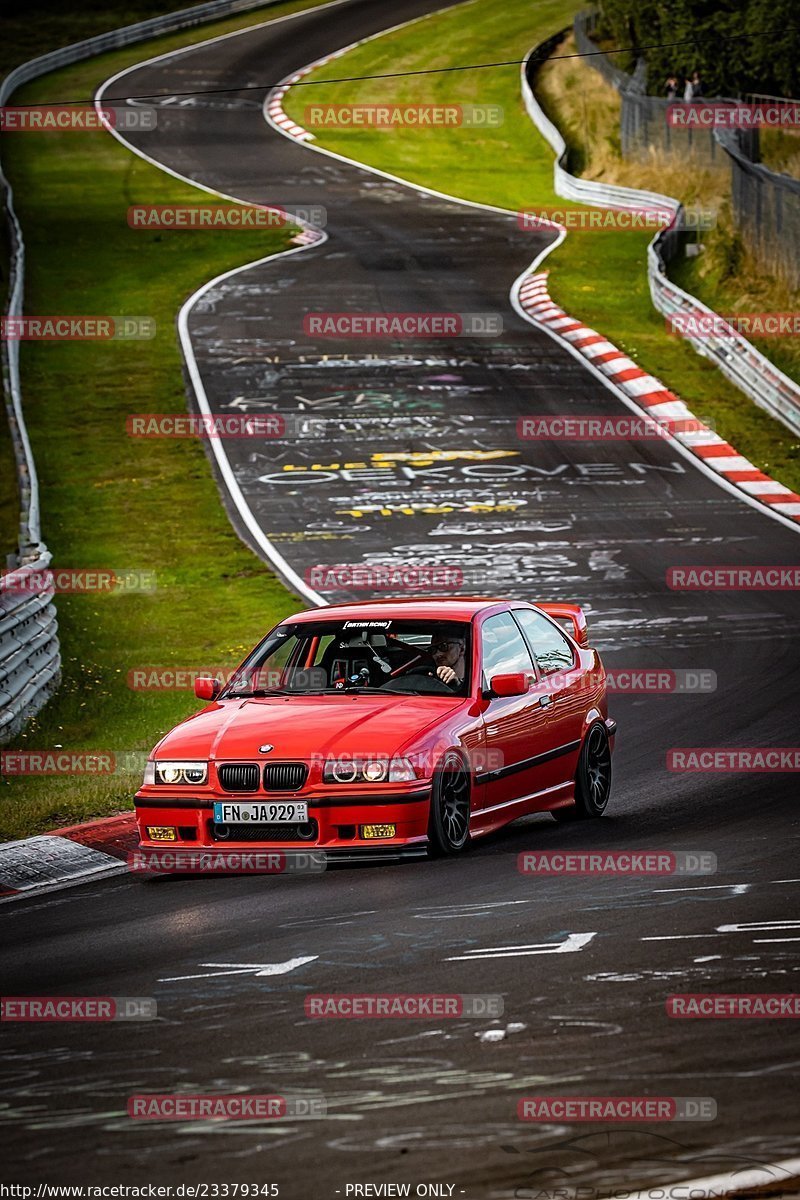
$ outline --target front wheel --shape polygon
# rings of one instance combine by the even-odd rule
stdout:
[[[430,850],[433,856],[453,856],[464,850],[469,842],[470,797],[471,791],[469,776],[462,757],[456,751],[450,751],[434,775],[428,833]]]
[[[558,822],[600,817],[608,804],[611,787],[611,752],[607,731],[601,723],[591,726],[582,746],[575,778],[575,804],[569,807],[553,811],[553,815]]]

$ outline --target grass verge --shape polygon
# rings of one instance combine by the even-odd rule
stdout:
[[[499,104],[504,110],[504,123],[493,131],[462,127],[372,129],[325,126],[315,131],[319,145],[415,182],[467,199],[519,211],[550,205],[575,208],[556,197],[552,187],[553,152],[532,125],[522,103],[518,66],[321,85],[326,79],[521,59],[532,47],[570,23],[579,2],[509,0],[500,7],[491,0],[475,0],[471,4],[440,13],[362,45],[314,73],[313,100],[319,104],[372,103]],[[662,319],[651,306],[645,269],[648,234],[606,231],[594,233],[572,233],[548,259],[551,295],[569,312],[598,330],[685,399],[697,416],[709,422],[755,464],[794,490],[800,489],[800,446],[780,424],[761,411],[679,338],[668,336]],[[310,89],[299,87],[287,93],[286,111],[304,125]]]
[[[153,592],[61,596],[57,601],[65,676],[60,692],[14,743],[14,747],[123,752],[149,750],[162,733],[199,706],[191,692],[130,690],[127,671],[144,665],[204,668],[236,663],[270,625],[301,605],[237,538],[222,507],[204,448],[196,441],[131,439],[124,430],[128,412],[186,412],[175,316],[183,300],[211,276],[284,248],[292,231],[152,233],[129,229],[125,214],[130,203],[194,203],[203,195],[132,155],[106,133],[63,133],[6,137],[3,163],[13,186],[27,247],[26,313],[144,314],[155,318],[158,334],[152,341],[95,343],[22,343],[22,379],[27,421],[40,478],[43,532],[57,565],[154,571],[158,585]],[[6,775],[0,784],[0,840],[129,808],[137,778],[120,775],[29,777]],[[88,96],[111,73],[154,54],[312,5],[306,0],[159,39],[57,72],[27,86],[15,99],[33,103]],[[17,511],[16,495],[2,490],[3,541],[13,546]]]

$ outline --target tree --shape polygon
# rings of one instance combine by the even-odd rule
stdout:
[[[630,72],[638,56],[646,59],[650,92],[660,95],[665,78],[674,74],[683,82],[695,69],[701,73],[706,94],[738,97],[746,93],[762,93],[792,98],[798,96],[800,51],[800,18],[795,0],[669,0],[602,0],[596,33],[607,50],[613,46],[642,48],[638,52],[611,55],[613,63]]]

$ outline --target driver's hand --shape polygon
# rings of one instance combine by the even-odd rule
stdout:
[[[451,667],[444,665],[437,667],[436,673],[437,677],[446,684],[451,684],[456,681],[457,677],[454,671]]]

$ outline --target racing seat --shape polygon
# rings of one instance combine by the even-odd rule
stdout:
[[[344,681],[366,668],[369,674],[368,686],[376,686],[377,676],[381,673],[369,649],[359,636],[349,638],[336,638],[327,648],[319,665],[325,673],[328,687],[335,687],[338,681]]]

